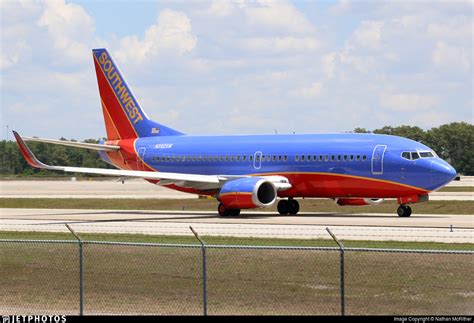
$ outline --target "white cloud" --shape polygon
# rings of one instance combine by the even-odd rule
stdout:
[[[144,63],[149,59],[165,53],[172,55],[182,55],[190,52],[196,47],[197,39],[192,33],[192,28],[190,20],[185,13],[167,9],[165,9],[158,15],[156,24],[149,26],[142,41],[135,35],[126,37],[120,41],[120,48],[116,56],[123,61],[127,62]]]
[[[429,23],[427,29],[429,36],[435,39],[457,39],[464,40],[472,36],[473,30],[473,24],[472,17],[464,16],[457,16],[446,20],[442,22],[434,23]]]
[[[437,67],[449,69],[455,69],[455,70],[468,72],[471,67],[472,51],[472,47],[469,49],[461,47],[451,46],[443,42],[437,42],[436,47],[433,52],[432,56],[432,60],[433,64]]]
[[[288,36],[284,37],[262,37],[246,38],[241,40],[240,44],[243,49],[255,52],[264,52],[276,54],[274,53],[289,52],[293,53],[302,52],[308,53],[309,52],[313,52],[319,50],[321,46],[320,42],[316,38],[308,37],[293,37]]]
[[[39,27],[46,27],[50,38],[56,52],[57,57],[56,62],[65,64],[78,63],[84,63],[90,60],[90,47],[93,42],[95,28],[93,20],[81,6],[76,4],[70,3],[66,4],[63,0],[45,1],[45,9],[37,23]]]
[[[220,17],[225,17],[230,15],[234,12],[235,8],[233,2],[229,0],[213,0],[211,5],[208,9],[207,7],[205,10],[198,11],[202,14],[203,14]]]
[[[332,14],[335,15],[341,15],[348,12],[351,8],[351,2],[348,0],[339,0],[339,2],[331,7],[330,7],[328,11]]]
[[[249,23],[255,28],[265,28],[270,31],[276,31],[282,33],[306,33],[314,31],[314,27],[308,19],[290,3],[282,1],[264,1],[262,0],[255,3],[249,4],[243,9]]]
[[[411,112],[415,113],[421,110],[426,111],[438,106],[439,104],[439,99],[435,96],[414,94],[408,93],[399,93],[395,94],[387,93],[383,93],[380,97],[380,105],[395,111],[402,112]]]
[[[385,23],[381,21],[363,21],[359,27],[354,31],[351,38],[347,44],[347,47],[351,48],[356,47],[360,47],[368,49],[375,49],[379,48],[382,35],[382,29]]]
[[[305,86],[301,88],[292,90],[290,91],[290,95],[297,97],[301,97],[307,99],[313,99],[319,97],[323,92],[323,84],[320,82],[315,82],[307,86]]]

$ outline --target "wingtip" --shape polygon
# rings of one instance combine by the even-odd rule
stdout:
[[[23,156],[28,163],[30,165],[35,168],[48,168],[36,158],[29,148],[25,143],[21,137],[16,131],[12,130],[18,145]]]

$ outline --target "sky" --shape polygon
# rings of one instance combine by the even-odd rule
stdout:
[[[150,118],[187,134],[249,134],[345,132],[361,127],[372,130],[386,126],[410,125],[428,129],[447,123],[465,121],[473,124],[473,29],[474,1],[245,1],[183,1],[22,1],[1,0],[0,5],[0,73],[1,137],[13,139],[6,129],[14,129],[26,136],[84,139],[105,137],[105,132],[91,49],[106,47],[118,65],[141,106]]]

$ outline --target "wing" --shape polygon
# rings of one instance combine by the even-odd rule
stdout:
[[[17,132],[13,131],[15,137],[23,156],[30,165],[35,168],[62,171],[67,172],[93,174],[123,177],[128,177],[160,180],[160,185],[169,185],[173,184],[181,187],[194,188],[202,190],[219,190],[225,182],[240,178],[251,177],[245,175],[241,176],[227,175],[207,175],[180,173],[157,172],[149,171],[141,171],[114,169],[90,168],[62,166],[53,166],[45,164],[38,160]],[[273,183],[278,190],[284,190],[292,187],[286,177],[280,176],[258,176],[266,178]],[[47,143],[53,143],[54,140],[47,139]]]

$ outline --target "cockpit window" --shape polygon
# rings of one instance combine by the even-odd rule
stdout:
[[[420,157],[423,158],[433,158],[434,156],[432,152],[419,152]]]
[[[410,152],[402,152],[401,157],[410,160],[416,160],[420,158],[432,158],[437,157],[434,152],[430,151],[422,151],[420,152],[414,151]]]
[[[417,152],[411,152],[411,158],[412,160],[416,160],[416,159],[420,158]]]
[[[410,152],[403,152],[401,156],[406,159],[410,160],[411,159],[410,154]]]

